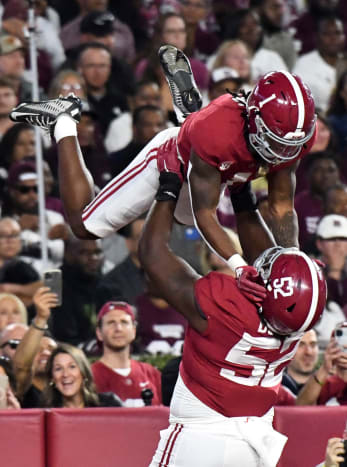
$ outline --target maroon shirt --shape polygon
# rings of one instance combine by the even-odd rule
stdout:
[[[158,353],[178,355],[181,354],[183,341],[187,322],[185,318],[173,308],[169,305],[165,308],[159,308],[153,303],[148,295],[144,294],[139,297],[136,301],[139,325],[138,324],[137,334],[140,340],[140,350],[154,354]]]
[[[308,190],[304,190],[295,196],[294,204],[298,216],[299,230],[299,240],[300,248],[306,251],[312,251],[312,246],[314,241],[316,229],[320,218],[324,215],[323,210],[322,202],[320,199],[314,198]]]
[[[138,407],[144,405],[141,395],[142,390],[149,388],[153,391],[152,405],[161,405],[161,375],[158,369],[147,363],[131,360],[131,370],[129,376],[123,376],[117,373],[112,369],[107,366],[100,361],[95,362],[92,366],[93,375],[98,392],[113,392],[120,397],[126,406],[133,407]]]

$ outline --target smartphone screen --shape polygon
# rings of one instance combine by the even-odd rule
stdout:
[[[51,269],[53,270],[48,270],[44,272],[43,276],[44,284],[45,286],[50,288],[52,292],[57,294],[58,300],[58,302],[57,306],[60,306],[62,303],[62,271],[58,269]]]
[[[0,374],[0,409],[3,409],[7,408],[7,396],[6,394],[9,383],[9,381],[8,376],[4,374]]]

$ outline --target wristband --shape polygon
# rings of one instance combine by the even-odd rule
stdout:
[[[232,270],[234,273],[238,267],[247,266],[247,264],[243,258],[238,254],[237,253],[233,255],[227,260],[228,267],[229,266]]]
[[[161,172],[159,178],[159,182],[160,184],[157,192],[155,198],[158,201],[177,201],[178,199],[182,183],[179,177],[176,173],[172,172]]]
[[[77,136],[77,126],[75,120],[67,114],[63,114],[59,116],[58,117],[56,123],[54,127],[54,137],[57,143],[62,139],[66,137],[73,136]]]
[[[320,381],[316,375],[315,373],[313,376],[313,377],[316,382],[321,386],[325,385],[324,384],[324,383]]]
[[[31,326],[36,329],[43,332],[48,330],[49,328],[47,324],[45,327],[41,327],[37,326],[34,320],[34,318],[31,322]]]

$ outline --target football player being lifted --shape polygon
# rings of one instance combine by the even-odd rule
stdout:
[[[261,302],[265,295],[264,287],[254,283],[247,270],[245,261],[236,251],[233,242],[218,222],[216,212],[222,190],[227,186],[232,194],[246,188],[251,180],[265,174],[268,182],[268,201],[270,217],[270,227],[278,244],[284,246],[298,246],[298,225],[293,203],[295,188],[295,172],[298,162],[310,149],[314,141],[316,117],[313,98],[310,91],[299,77],[286,71],[273,71],[260,78],[249,95],[227,93],[200,110],[201,98],[193,77],[188,59],[181,51],[171,46],[163,46],[159,51],[160,59],[172,92],[175,108],[183,121],[182,127],[169,128],[156,135],[122,172],[111,181],[95,196],[93,180],[87,169],[78,143],[76,125],[80,118],[81,102],[74,96],[33,103],[22,103],[11,112],[11,119],[17,122],[28,122],[49,130],[58,144],[60,192],[69,223],[75,235],[81,238],[93,238],[104,237],[121,228],[149,209],[158,188],[158,175],[163,169],[168,171],[178,158],[182,161],[183,175],[185,181],[175,212],[175,218],[180,222],[190,224],[194,223],[210,248],[223,258],[240,278],[239,285],[249,290],[249,297]]]

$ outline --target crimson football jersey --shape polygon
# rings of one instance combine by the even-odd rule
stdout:
[[[151,389],[153,393],[152,405],[161,405],[161,375],[158,369],[147,363],[131,360],[131,370],[129,376],[123,376],[117,373],[100,361],[95,362],[92,366],[92,370],[95,382],[98,392],[113,392],[121,398],[125,406],[132,407],[137,407],[145,405],[140,394],[145,389]]]
[[[294,356],[301,335],[291,336],[279,339],[272,334],[262,322],[255,307],[240,292],[233,277],[216,272],[212,272],[196,282],[195,293],[198,305],[208,319],[208,329],[202,334],[188,326],[184,346],[180,371],[183,381],[191,392],[206,405],[227,417],[250,416],[263,416],[276,402],[283,370]]]
[[[260,165],[251,153],[247,144],[247,127],[244,115],[246,105],[228,93],[214,100],[207,106],[187,117],[180,130],[177,141],[179,153],[187,168],[192,149],[206,162],[221,171],[222,183],[228,183],[229,187],[240,184],[258,177]],[[304,156],[310,150],[315,137],[315,133],[310,141],[306,144],[296,159],[276,166],[269,166],[269,172],[276,171],[293,164],[298,159]]]

